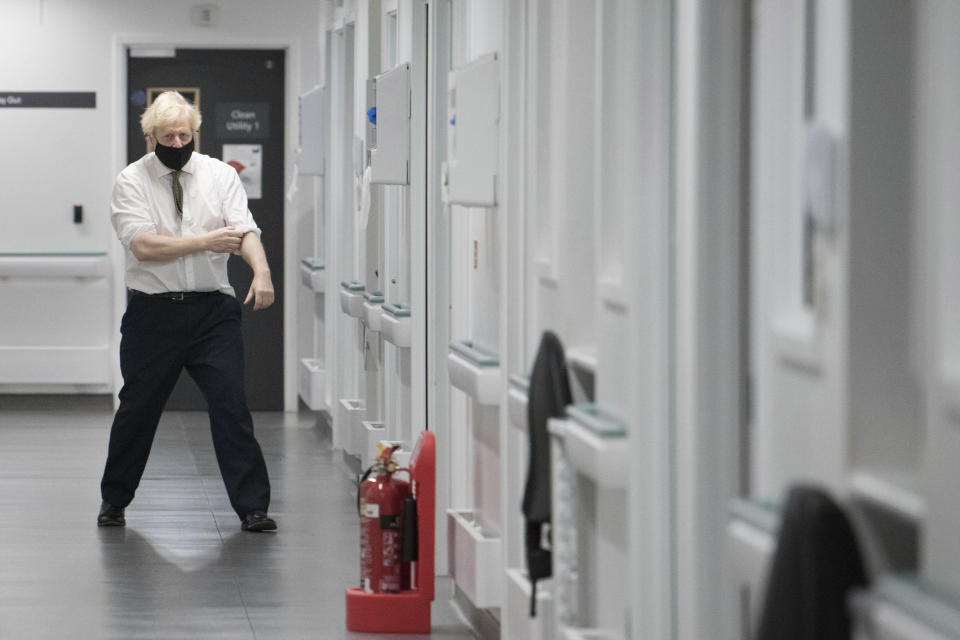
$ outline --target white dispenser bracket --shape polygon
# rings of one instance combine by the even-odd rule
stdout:
[[[499,80],[496,54],[489,54],[451,72],[449,78],[449,109],[450,121],[448,173],[448,199],[450,203],[471,206],[492,207],[496,205],[496,175],[498,163],[499,117]]]
[[[376,147],[371,150],[371,183],[382,184],[409,185],[410,130],[411,102],[409,75],[409,64],[402,64],[376,77],[376,110],[372,117],[375,122],[376,136]]]

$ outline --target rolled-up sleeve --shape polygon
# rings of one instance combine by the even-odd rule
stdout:
[[[111,204],[111,221],[118,238],[123,246],[128,249],[133,239],[142,232],[157,233],[157,225],[150,213],[146,196],[141,186],[131,181],[129,177],[122,173],[115,182]]]
[[[221,183],[221,192],[223,196],[221,204],[223,217],[226,225],[235,227],[239,231],[246,233],[251,231],[261,235],[261,230],[257,225],[248,207],[247,195],[237,172],[233,167],[225,164],[220,177]]]

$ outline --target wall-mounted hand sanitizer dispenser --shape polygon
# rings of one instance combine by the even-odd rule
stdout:
[[[365,127],[365,137],[366,143],[364,151],[368,152],[377,146],[376,141],[376,78],[371,78],[367,80],[366,95],[366,108],[364,113]],[[362,159],[366,162],[366,156]]]
[[[409,166],[411,102],[409,74],[409,64],[404,63],[376,77],[375,146],[371,151],[371,183],[403,185],[409,184]]]
[[[449,84],[450,136],[448,168],[448,201],[455,204],[490,207],[496,205],[496,175],[498,163],[499,115],[499,80],[496,54],[488,54],[450,73]]]
[[[324,87],[317,86],[299,97],[299,144],[301,149],[298,166],[300,175],[324,175],[324,150],[323,121],[324,97],[325,91]]]

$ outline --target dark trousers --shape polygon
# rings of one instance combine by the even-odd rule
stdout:
[[[264,457],[253,433],[253,426],[244,391],[244,367],[240,303],[232,296],[214,293],[180,300],[134,295],[130,298],[121,326],[120,361],[124,384],[119,395],[120,405],[112,425],[107,459],[101,485],[102,498],[116,507],[125,507],[131,502],[141,479],[163,409],[183,368],[193,377],[207,401],[215,453],[232,507],[241,518],[251,511],[268,509],[270,488]]]

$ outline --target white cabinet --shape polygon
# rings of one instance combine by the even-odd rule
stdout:
[[[324,262],[317,258],[307,258],[301,260],[300,267],[301,281],[303,285],[317,293],[323,293],[325,289],[326,272]]]
[[[448,367],[451,384],[463,391],[483,405],[499,405],[501,388],[501,370],[498,356],[488,349],[469,340],[455,340],[449,344]]]

